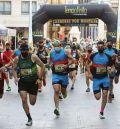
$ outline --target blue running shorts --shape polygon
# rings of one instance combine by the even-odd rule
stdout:
[[[56,84],[60,84],[61,86],[66,88],[67,87],[69,83],[68,79],[68,75],[62,75],[52,74],[52,85]]]
[[[93,90],[94,94],[96,94],[100,92],[102,88],[102,90],[108,90],[110,85],[110,81],[109,77],[105,77],[100,79],[95,79],[94,77],[93,82]]]

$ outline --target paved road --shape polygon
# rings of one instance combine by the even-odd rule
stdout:
[[[61,116],[57,119],[53,113],[54,109],[53,96],[53,90],[51,86],[51,74],[49,73],[47,81],[48,86],[44,88],[42,93],[39,93],[36,105],[34,107],[30,107],[32,116],[34,121],[33,122],[33,126],[31,127],[26,127],[25,124],[27,120],[21,105],[21,101],[19,96],[17,92],[17,88],[13,82],[13,79],[11,82],[12,87],[13,87],[11,92],[5,92],[4,96],[2,100],[0,100],[0,129],[52,129],[120,129],[120,91],[119,84],[115,86],[115,99],[112,104],[108,104],[105,111],[106,120],[100,120],[99,117],[100,102],[95,100],[92,92],[88,93],[85,92],[86,89],[84,75],[78,75],[77,80],[75,85],[76,87],[74,91],[70,91],[70,86],[69,84],[68,91],[68,98],[60,102],[60,110]],[[92,87],[92,82],[91,85]]]

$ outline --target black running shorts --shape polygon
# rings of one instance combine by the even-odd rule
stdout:
[[[38,84],[36,84],[36,80],[32,81],[24,81],[20,79],[18,83],[18,92],[22,91],[26,91],[28,93],[33,95],[37,95],[38,89]]]

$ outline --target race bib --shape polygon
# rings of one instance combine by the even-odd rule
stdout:
[[[20,74],[23,76],[31,75],[32,73],[31,69],[21,69]]]
[[[73,53],[73,58],[77,57],[76,56],[76,53]]]
[[[96,69],[96,73],[99,74],[103,74],[107,72],[107,71],[106,67],[97,67]]]
[[[77,66],[75,64],[71,64],[70,66],[69,64],[69,68],[75,68]]]
[[[61,65],[55,65],[55,72],[64,72],[64,68],[63,64],[59,64]]]

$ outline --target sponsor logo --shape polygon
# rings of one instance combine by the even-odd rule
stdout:
[[[67,14],[80,15],[87,15],[87,8],[78,6],[73,8],[72,8],[65,6],[65,13]]]

